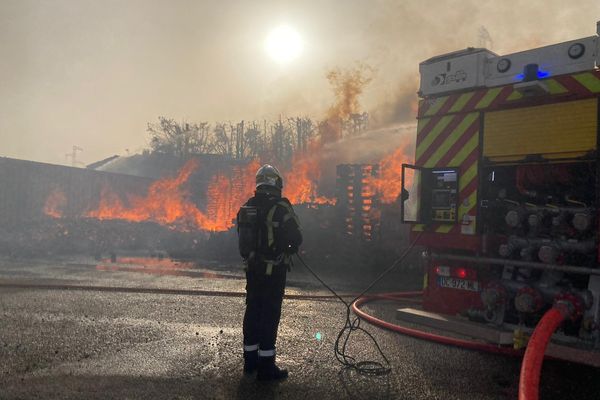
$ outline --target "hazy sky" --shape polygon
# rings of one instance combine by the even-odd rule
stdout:
[[[413,118],[409,106],[418,82],[418,62],[440,53],[477,45],[479,28],[485,25],[493,40],[493,50],[500,54],[592,35],[596,33],[596,20],[600,20],[600,0],[491,1],[369,0],[240,1],[68,0],[0,0],[0,155],[56,163],[65,163],[65,154],[76,144],[85,150],[78,156],[85,164],[115,154],[141,150],[147,143],[146,125],[161,115],[189,121],[213,121],[274,118],[280,114],[322,117],[332,98],[325,76],[328,69],[366,63],[375,69],[375,77],[364,93],[362,105],[380,120],[399,121]],[[274,63],[265,53],[263,47],[268,31],[282,24],[290,25],[299,32],[305,43],[303,55],[291,65],[283,66]]]

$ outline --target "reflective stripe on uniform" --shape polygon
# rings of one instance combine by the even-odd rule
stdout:
[[[275,260],[267,259],[263,259],[262,261],[266,263],[266,267],[265,274],[267,275],[271,275],[274,267],[286,262],[286,255],[284,254],[279,255]]]
[[[275,349],[268,350],[264,350],[260,349],[262,350],[258,350],[258,353],[259,357],[271,357],[275,356]]]
[[[273,245],[274,241],[274,233],[273,228],[279,225],[277,223],[273,221],[274,215],[277,208],[277,204],[276,203],[269,211],[267,215],[266,223],[267,227],[267,244],[269,248]]]
[[[292,260],[292,255],[285,253],[283,257],[283,260],[284,264],[290,264]]]
[[[300,223],[298,218],[293,209],[288,203],[284,201],[280,201],[278,204],[284,207],[288,212],[283,218],[284,223],[292,217],[295,221],[299,229],[300,229]]]
[[[250,352],[248,351],[254,351],[258,350],[259,346],[259,344],[256,344],[252,345],[244,345],[244,351]]]
[[[284,201],[280,201],[272,207],[269,211],[267,215],[266,223],[267,227],[267,243],[268,247],[272,246],[274,242],[274,233],[273,228],[279,227],[279,223],[274,221],[273,220],[275,213],[277,209],[277,204],[283,207],[289,212],[284,215],[282,222],[284,223],[293,218],[297,225],[299,229],[300,227],[299,220],[291,207],[288,203]]]

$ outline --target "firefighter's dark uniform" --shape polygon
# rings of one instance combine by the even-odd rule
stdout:
[[[275,365],[275,345],[286,281],[286,276],[292,255],[296,252],[302,241],[299,221],[289,201],[281,196],[280,191],[260,186],[253,197],[244,206],[255,206],[259,211],[259,230],[257,252],[247,260],[246,309],[243,324],[245,372],[252,372],[258,365],[258,379],[280,379],[287,376],[287,372],[279,370]]]

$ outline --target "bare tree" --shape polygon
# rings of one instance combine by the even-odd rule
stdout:
[[[289,125],[285,123],[280,119],[271,126],[270,135],[270,151],[272,158],[280,164],[287,164],[291,159],[294,151],[292,130]]]
[[[231,126],[232,132],[235,139],[235,147],[236,151],[235,158],[242,159],[246,158],[246,151],[247,147],[246,138],[244,134],[244,121],[239,122],[235,127]]]
[[[350,114],[348,119],[344,122],[343,126],[344,130],[343,135],[350,135],[359,134],[364,131],[368,128],[369,117],[368,113],[364,112],[362,113],[354,113]]]
[[[248,125],[245,135],[247,146],[247,151],[246,156],[249,158],[259,158],[265,153],[267,149],[267,145],[265,139],[266,137],[261,130],[261,126],[255,121]]]
[[[302,118],[298,117],[289,120],[291,126],[293,126],[295,139],[294,141],[295,145],[294,152],[305,152],[307,149],[310,142],[313,138],[315,131],[315,125],[311,119],[306,117]]]
[[[240,160],[249,159],[269,159],[281,165],[288,164],[296,153],[307,152],[311,141],[317,140],[317,135],[323,135],[324,130],[338,129],[341,137],[362,132],[368,127],[368,114],[362,114],[351,114],[347,120],[341,121],[335,126],[331,127],[331,120],[316,123],[308,117],[300,117],[284,119],[280,118],[274,122],[265,121],[241,121],[237,123],[227,122],[216,123],[213,129],[207,122],[195,123],[178,123],[174,120],[164,117],[159,117],[159,122],[154,124],[149,123],[147,131],[150,135],[150,148],[151,152],[170,154],[181,157],[186,157],[196,154],[217,154]]]
[[[211,135],[209,123],[205,122],[190,124],[186,122],[179,123],[172,119],[164,117],[159,117],[159,123],[148,123],[147,130],[150,136],[150,145],[152,152],[174,155],[180,157],[187,157],[193,154],[202,154],[210,151],[211,141]]]
[[[232,142],[230,136],[228,132],[227,125],[223,123],[216,124],[213,132],[212,149],[216,154],[231,156],[233,156],[233,147]]]

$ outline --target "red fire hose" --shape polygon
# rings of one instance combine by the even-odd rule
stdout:
[[[539,386],[541,370],[545,352],[550,339],[554,332],[571,313],[571,311],[565,304],[559,303],[546,312],[536,327],[529,341],[521,367],[519,387],[519,400],[537,400],[539,397]]]
[[[410,336],[434,342],[466,348],[468,349],[512,356],[521,356],[523,351],[475,341],[461,339],[430,333],[415,329],[405,327],[382,320],[372,316],[361,310],[359,306],[373,300],[382,299],[398,299],[415,297],[422,294],[422,292],[401,292],[399,293],[392,293],[380,295],[373,295],[359,298],[352,305],[353,312],[362,319],[380,327]]]
[[[519,400],[538,400],[541,368],[547,346],[552,335],[565,319],[573,315],[574,309],[566,302],[560,302],[545,314],[536,327],[529,341],[522,364],[519,387]],[[512,356],[523,356],[523,351],[470,340],[460,339],[426,332],[390,323],[372,316],[361,310],[359,306],[368,302],[379,299],[396,300],[415,297],[421,294],[421,292],[401,292],[367,296],[359,298],[352,305],[353,312],[362,319],[380,327],[410,336],[447,345],[451,345],[468,349]]]

